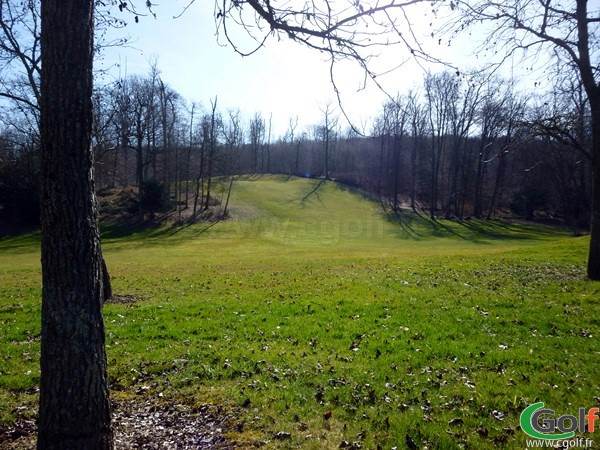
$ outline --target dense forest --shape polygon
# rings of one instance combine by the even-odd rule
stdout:
[[[205,415],[197,406],[213,400],[232,422],[232,439],[250,437],[239,448],[286,445],[325,448],[397,447],[424,448],[531,446],[525,434],[538,441],[573,437],[576,424],[535,427],[543,401],[589,405],[594,353],[596,280],[600,280],[600,155],[599,12],[595,2],[492,2],[488,0],[328,1],[224,0],[201,12],[214,20],[216,34],[239,55],[249,56],[271,41],[289,39],[328,58],[333,89],[339,95],[334,68],[348,60],[363,72],[365,83],[379,84],[380,75],[401,75],[407,60],[429,69],[412,89],[389,94],[376,116],[362,128],[347,122],[343,102],[321,104],[321,119],[307,125],[302,117],[290,117],[287,132],[274,131],[272,115],[223,109],[217,95],[195,104],[176,92],[154,62],[145,75],[124,76],[110,83],[93,68],[107,46],[122,48],[126,40],[109,41],[107,30],[156,16],[154,2],[111,0],[26,0],[0,2],[0,234],[8,227],[15,235],[0,239],[8,271],[2,271],[5,358],[2,421],[26,417],[40,449],[112,449],[117,445],[110,392],[120,391],[113,403],[139,406],[154,415],[150,399],[170,407],[169,429],[185,418],[184,404],[196,420]],[[255,188],[247,210],[255,210],[279,188],[288,196],[272,196],[287,220],[292,212],[308,243],[290,233],[270,240],[249,220],[255,234],[238,233],[237,224],[220,223],[214,241],[203,234],[228,214],[229,201],[243,203],[244,188]],[[323,186],[310,207],[321,225],[343,213],[346,224],[369,214],[392,233],[356,240],[362,226],[338,240],[315,233],[304,200]],[[414,31],[418,17],[429,22],[431,42],[457,45],[480,36],[472,57],[482,65],[467,71],[435,56]],[[565,230],[486,220],[500,217],[563,223],[576,233],[588,227],[590,238],[567,239]],[[398,231],[415,218],[429,231],[430,241],[398,239]],[[135,233],[102,242],[99,221],[127,221],[123,229]],[[520,64],[518,73],[538,73],[537,80],[502,79],[502,66]],[[313,179],[247,183],[239,178],[283,174]],[[210,220],[209,226],[143,229],[131,225],[164,223],[181,225]],[[275,208],[264,208],[268,229],[278,221]],[[410,217],[405,221],[380,215],[371,200],[391,215]],[[369,200],[339,188],[334,181],[361,191]],[[145,418],[134,409],[126,409],[123,419]],[[485,235],[471,228],[506,229]],[[389,58],[378,58],[388,48],[400,49]],[[39,227],[40,233],[23,233],[26,226]],[[438,236],[440,226],[456,237]],[[189,0],[180,15],[199,2]],[[563,446],[581,445],[579,436]],[[582,262],[588,246],[586,275]]]
[[[323,103],[320,122],[307,126],[301,117],[277,118],[279,123],[289,120],[288,130],[280,135],[273,133],[273,118],[246,111],[221,111],[216,97],[201,104],[184,98],[163,79],[156,61],[151,63],[147,75],[130,75],[104,85],[102,74],[97,72],[93,99],[94,111],[93,146],[96,191],[100,193],[124,191],[132,219],[143,221],[157,212],[174,211],[179,222],[226,215],[231,187],[238,175],[273,173],[334,180],[358,188],[381,201],[383,207],[394,213],[406,208],[436,217],[455,219],[513,217],[565,223],[575,230],[589,228],[592,192],[592,127],[590,102],[578,67],[558,61],[546,67],[546,87],[535,81],[535,93],[524,91],[523,84],[480,69],[465,74],[440,65],[437,72],[426,72],[421,84],[401,93],[389,95],[378,116],[359,130],[345,119],[343,104]],[[0,55],[4,69],[0,77],[0,222],[35,224],[39,222],[40,125],[40,79],[39,10],[37,1],[18,4],[2,3]],[[107,46],[122,46],[126,40],[106,41],[107,29],[125,27],[125,22],[113,15],[111,2],[97,2],[95,55],[99,57]],[[127,10],[127,3],[120,3],[119,10]]]
[[[537,97],[517,91],[512,81],[486,74],[466,75],[445,71],[426,74],[422,84],[409,92],[390,97],[367,130],[356,130],[343,119],[342,105],[325,104],[321,122],[301,129],[298,117],[289,118],[289,129],[281,136],[272,135],[272,119],[257,113],[249,117],[238,111],[219,111],[217,97],[204,106],[185,99],[161,79],[159,68],[153,65],[146,76],[129,76],[111,84],[95,87],[94,147],[96,187],[99,192],[128,191],[131,218],[142,221],[158,212],[174,211],[178,222],[227,214],[230,188],[238,175],[273,173],[334,180],[360,189],[381,201],[382,206],[394,214],[408,208],[435,217],[458,219],[512,217],[565,223],[576,231],[589,225],[591,181],[589,109],[582,86],[573,73],[562,73],[547,94]],[[35,224],[39,215],[38,197],[39,147],[37,107],[13,99],[4,110],[0,135],[0,202],[3,221]]]

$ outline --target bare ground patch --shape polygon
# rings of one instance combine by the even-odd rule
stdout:
[[[224,436],[231,418],[218,407],[211,405],[206,405],[196,408],[181,404],[162,404],[132,400],[113,403],[113,419],[114,445],[116,449],[166,449],[170,450],[189,449],[233,449],[234,445],[227,442]],[[13,424],[0,426],[0,450],[34,449],[36,445],[37,425],[33,419],[21,419]]]
[[[111,298],[107,299],[105,303],[112,304],[131,304],[139,302],[144,300],[143,298],[128,294],[123,294],[125,295],[113,295]]]

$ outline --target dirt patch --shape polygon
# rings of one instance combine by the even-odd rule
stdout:
[[[0,425],[0,450],[17,449],[36,449],[36,443],[37,425],[33,419],[22,419],[11,425]]]
[[[233,449],[234,445],[226,442],[225,436],[230,418],[219,407],[208,405],[195,408],[180,404],[171,405],[151,403],[142,403],[133,400],[114,404],[113,415],[114,445],[115,449],[165,449],[169,450],[204,449]],[[36,445],[37,424],[31,419],[22,419],[11,425],[0,425],[0,450],[34,449]]]
[[[129,401],[116,405],[113,415],[113,425],[115,440],[115,448],[140,449],[231,449],[234,445],[228,445],[223,435],[227,426],[227,416],[217,407],[207,405],[194,409],[182,404],[168,405],[144,404],[134,401]]]
[[[131,295],[126,294],[124,295],[114,295],[110,298],[105,301],[105,303],[112,304],[131,304],[139,302],[144,300],[142,298]]]

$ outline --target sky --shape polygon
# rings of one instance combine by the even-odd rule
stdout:
[[[162,79],[189,101],[198,101],[207,109],[211,100],[217,99],[218,109],[224,112],[230,109],[240,109],[247,118],[259,111],[267,120],[273,114],[273,136],[283,134],[288,127],[290,118],[299,117],[300,124],[307,126],[322,122],[322,111],[328,103],[337,107],[338,101],[330,80],[330,65],[323,55],[285,38],[279,41],[272,39],[259,52],[244,58],[227,45],[223,36],[217,37],[212,0],[198,0],[180,18],[172,19],[185,8],[188,0],[162,0],[154,8],[157,18],[141,17],[137,24],[130,15],[122,14],[128,23],[126,28],[111,31],[108,38],[128,35],[131,39],[130,46],[123,48],[113,48],[106,50],[101,62],[101,67],[113,67],[106,81],[125,75],[148,73],[151,61],[156,60]],[[356,127],[366,123],[377,114],[386,96],[373,85],[360,90],[364,77],[354,63],[343,63],[335,68],[335,78],[340,87],[344,109]],[[422,74],[418,67],[393,74],[402,86],[412,86],[420,82]],[[235,40],[250,49],[249,41],[239,32]]]
[[[224,36],[216,36],[213,0],[198,0],[180,17],[175,19],[189,2],[188,0],[161,0],[154,8],[156,19],[151,16],[140,17],[137,24],[131,15],[115,11],[114,15],[127,20],[127,27],[109,31],[108,39],[129,36],[130,46],[107,49],[98,65],[103,68],[112,67],[104,80],[109,82],[121,76],[148,73],[151,61],[156,61],[162,79],[189,101],[199,102],[207,109],[211,100],[217,99],[217,107],[222,112],[239,109],[248,120],[257,111],[268,120],[272,114],[273,137],[281,136],[288,129],[290,118],[299,117],[300,128],[322,123],[324,109],[328,103],[336,107],[339,113],[338,101],[330,79],[330,64],[322,54],[285,38],[268,40],[264,48],[251,56],[243,57],[226,44]],[[341,93],[341,104],[351,122],[368,133],[368,124],[380,111],[387,95],[371,83],[363,84],[364,76],[355,63],[343,62],[334,67],[334,77]],[[409,58],[408,62],[400,68],[378,79],[390,94],[421,86],[425,70]],[[432,46],[433,52],[460,64],[471,64],[474,45],[473,41],[450,47]],[[423,42],[429,43],[431,12],[419,6],[408,11],[411,22]],[[375,63],[390,68],[409,56],[405,49],[391,48],[376,58]],[[235,35],[235,41],[247,50],[251,47],[244,31]],[[445,69],[441,64],[426,67],[434,71]],[[345,129],[346,121],[341,116],[340,123]]]

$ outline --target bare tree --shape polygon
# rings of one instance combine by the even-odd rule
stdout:
[[[225,217],[228,215],[228,208],[231,196],[234,180],[235,182],[237,168],[239,161],[241,145],[243,145],[244,133],[241,126],[241,113],[238,111],[229,111],[229,120],[227,124],[224,128],[225,148],[225,162],[224,173],[228,172],[229,178],[226,200],[221,214]]]
[[[40,12],[39,1],[32,0],[21,2],[14,2],[4,0],[0,2],[0,64],[2,68],[0,79],[0,96],[10,100],[24,114],[32,118],[32,122],[39,126],[39,113],[40,91],[39,84],[41,68],[40,49]]]
[[[440,74],[428,74],[425,79],[425,93],[428,104],[428,118],[431,136],[430,173],[430,199],[429,203],[430,211],[430,217],[434,220],[437,212],[440,190],[440,185],[444,186],[441,177],[444,173],[443,168],[449,143],[448,138],[450,131],[450,120],[451,108],[457,97],[458,93],[458,84],[456,78],[448,72],[444,72]]]
[[[289,118],[288,129],[284,138],[284,141],[289,142],[292,147],[295,148],[295,156],[293,164],[289,171],[290,174],[299,174],[299,161],[300,139],[297,138],[296,134],[296,130],[298,126],[298,116]]]
[[[185,171],[185,208],[187,209],[189,206],[189,172],[191,161],[191,157],[192,151],[194,144],[194,122],[195,112],[197,108],[197,103],[192,102],[190,106],[189,112],[190,116],[189,131],[188,145],[186,154]]]
[[[41,98],[40,87],[41,61],[41,19],[40,0],[28,0],[22,1],[0,0],[0,97],[8,100],[12,112],[26,117],[30,127],[38,132],[39,124],[39,106]],[[98,12],[94,17],[95,40],[93,50],[95,56],[100,54],[105,48],[126,44],[128,39],[123,37],[111,42],[103,38],[109,28],[122,28],[126,22],[108,13],[112,6],[111,1],[97,0],[95,6]]]
[[[572,226],[576,235],[581,224],[586,224],[588,218],[581,218],[589,210],[588,177],[591,161],[591,135],[589,103],[577,73],[565,70],[563,76],[555,80],[552,91],[539,99],[537,107],[531,109],[531,116],[523,124],[528,126],[534,137],[543,141],[544,146],[554,162],[551,167],[558,189],[566,222]]]
[[[250,149],[254,173],[259,173],[259,156],[261,172],[264,164],[263,151],[264,151],[265,131],[266,127],[264,119],[261,114],[256,112],[250,122],[249,131]]]
[[[567,3],[536,0],[515,0],[504,2],[485,0],[459,1],[451,2],[457,18],[449,21],[445,27],[455,36],[467,29],[478,27],[488,34],[481,49],[484,53],[487,49],[502,56],[496,63],[501,64],[519,53],[526,57],[539,59],[539,51],[546,51],[545,56],[549,59],[555,58],[577,71],[589,103],[591,116],[592,143],[591,148],[593,179],[591,218],[591,234],[587,272],[589,279],[600,280],[600,68],[599,64],[600,44],[598,37],[600,30],[600,13],[598,9],[590,11],[588,0],[577,0]]]
[[[323,151],[323,170],[325,179],[330,180],[331,164],[331,157],[332,143],[336,137],[336,132],[338,124],[339,116],[335,115],[335,111],[331,103],[328,102],[325,106],[320,109],[323,115],[323,120],[321,125],[319,128],[319,133],[322,141]]]
[[[496,173],[486,218],[491,219],[494,214],[501,191],[506,178],[508,156],[515,151],[524,140],[522,135],[523,131],[521,126],[524,116],[526,99],[515,95],[509,91],[507,100],[504,106],[503,130],[501,136],[497,141],[495,152],[485,163],[488,164],[495,163],[496,167],[495,171]]]
[[[400,212],[400,197],[402,173],[402,155],[404,135],[406,130],[407,116],[406,98],[398,94],[395,98],[386,102],[383,106],[382,114],[378,120],[379,126],[378,134],[380,135],[380,182],[379,180],[380,199],[382,202],[384,197],[383,186],[385,186],[385,196],[389,201],[394,212]]]
[[[216,161],[218,141],[219,135],[222,129],[222,119],[217,110],[217,99],[215,96],[215,100],[211,102],[211,107],[210,126],[208,136],[207,170],[207,187],[204,207],[204,211],[209,209],[211,197],[211,190]]]
[[[484,188],[487,177],[489,173],[488,164],[494,160],[491,156],[495,146],[496,142],[504,131],[504,126],[507,122],[507,110],[509,101],[512,94],[510,85],[498,77],[494,77],[485,81],[485,92],[479,106],[478,117],[478,123],[480,130],[479,148],[478,149],[474,190],[474,208],[473,213],[476,218],[482,218],[484,201]]]
[[[408,95],[407,102],[407,107],[408,119],[410,123],[410,130],[413,142],[412,142],[410,159],[411,163],[410,192],[410,197],[411,209],[416,212],[417,180],[417,171],[418,165],[417,160],[419,156],[419,150],[423,148],[424,144],[425,135],[427,127],[427,119],[426,110],[420,102],[419,96],[415,91],[411,91]]]
[[[195,189],[192,216],[195,218],[198,212],[198,207],[202,205],[202,201],[204,197],[204,181],[205,151],[207,147],[210,123],[206,115],[201,122],[201,137],[199,149],[199,166],[195,178]]]
[[[470,77],[458,81],[458,94],[450,108],[451,140],[447,194],[446,207],[446,217],[450,217],[452,214],[462,220],[466,201],[470,188],[470,170],[472,166],[474,154],[469,138],[473,132],[473,127],[480,98],[483,84],[478,77]]]
[[[135,77],[131,79],[132,87],[131,92],[132,96],[134,132],[135,140],[136,144],[135,148],[136,156],[136,179],[138,187],[138,218],[139,222],[144,222],[144,211],[142,199],[142,191],[144,183],[144,169],[150,162],[150,160],[146,161],[144,155],[144,139],[147,135],[150,126],[149,119],[153,110],[151,106],[153,100],[151,91],[148,87],[148,83],[140,78]]]
[[[225,0],[216,2],[215,7],[217,12],[216,19],[218,28],[237,52],[243,55],[250,55],[262,47],[269,37],[277,39],[285,36],[299,43],[328,55],[331,62],[331,79],[339,95],[333,74],[335,62],[346,59],[354,61],[364,70],[365,75],[378,85],[377,75],[401,66],[407,59],[414,58],[426,61],[439,61],[424,50],[413,32],[408,13],[422,14],[425,10],[415,8],[421,5],[429,5],[431,1],[421,0],[388,0],[384,2],[367,3],[351,1],[343,4],[338,4],[325,0],[311,2],[295,1],[244,0]],[[375,60],[382,50],[395,45],[403,47],[406,51],[405,59],[395,58],[391,66],[376,68]],[[231,28],[242,26],[256,43],[253,47],[247,49],[240,46],[232,36]],[[438,8],[437,1],[434,1],[434,11]]]

